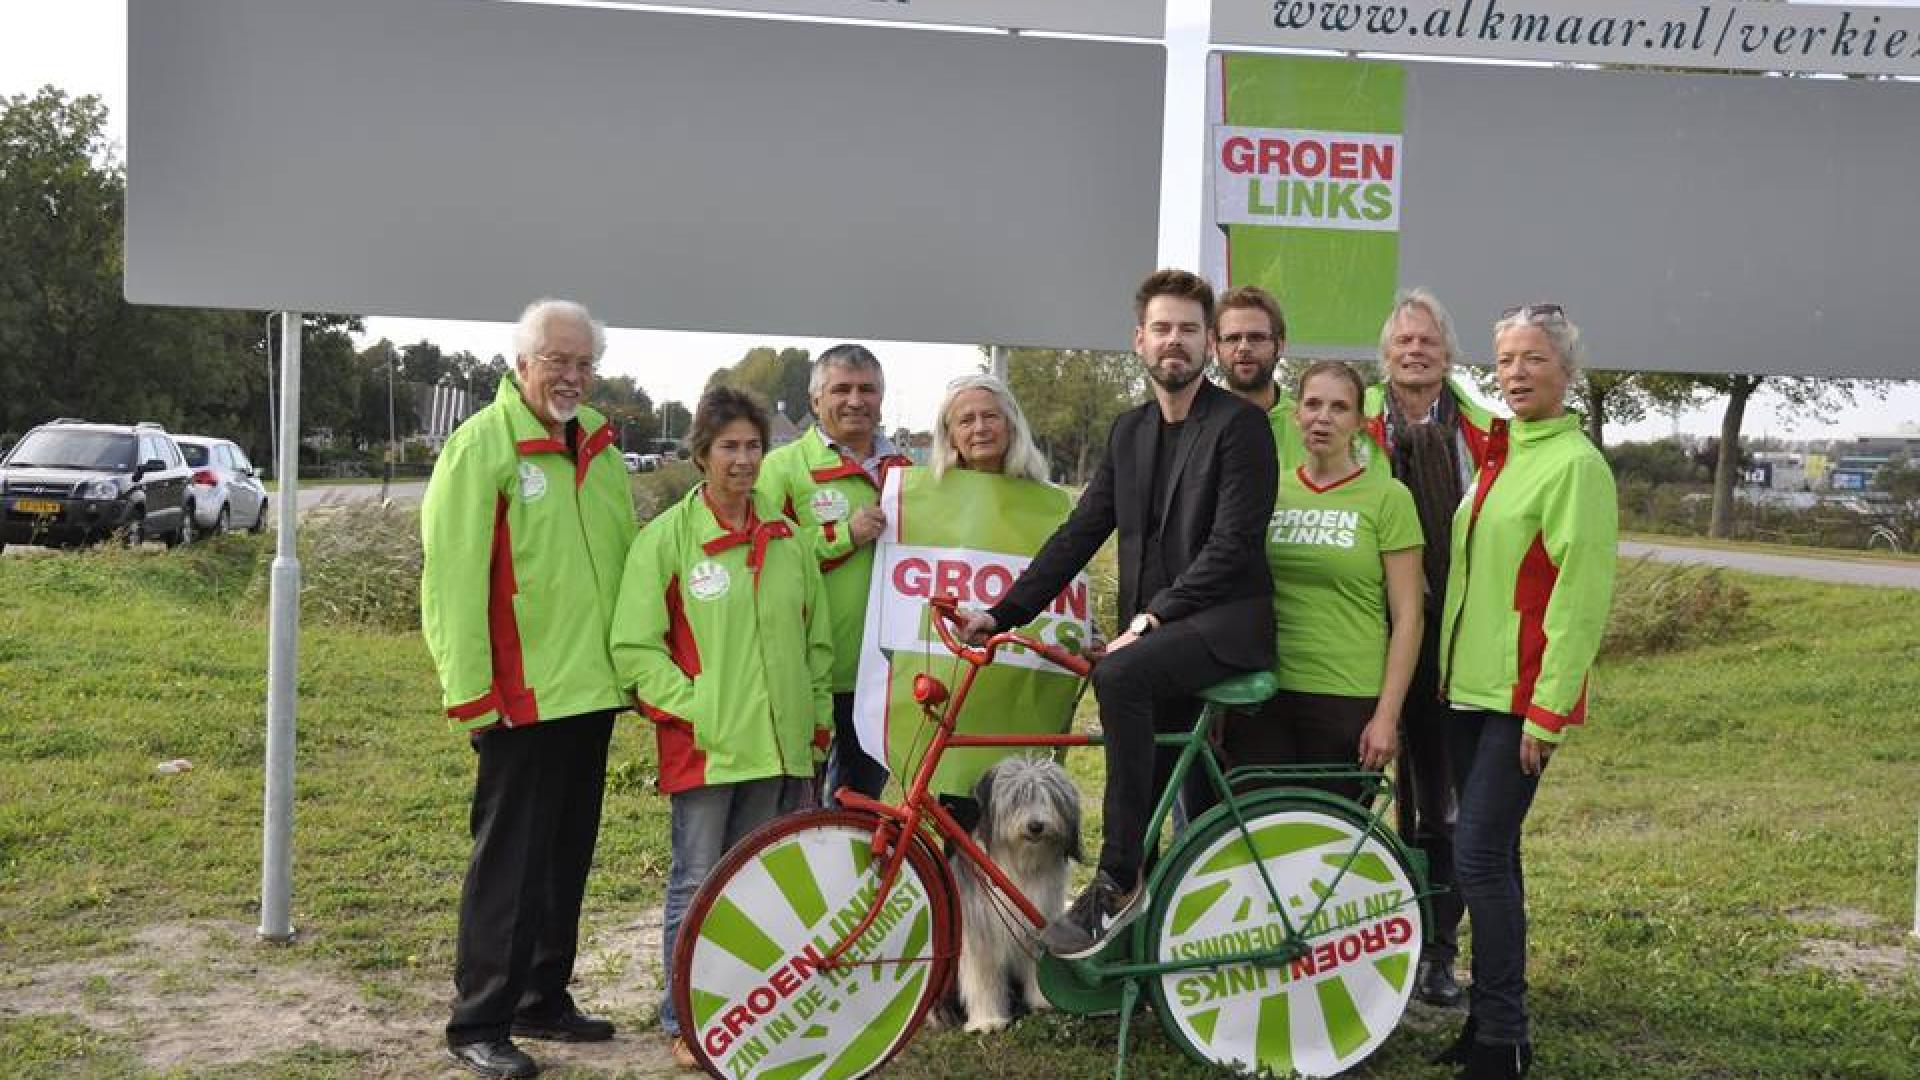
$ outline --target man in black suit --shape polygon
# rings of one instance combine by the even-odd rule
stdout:
[[[1117,528],[1119,535],[1119,609],[1127,630],[1110,642],[1092,677],[1106,738],[1105,837],[1095,880],[1040,937],[1050,952],[1069,958],[1092,955],[1147,906],[1144,882],[1148,819],[1169,779],[1176,754],[1155,751],[1154,734],[1190,730],[1201,706],[1197,693],[1233,675],[1271,668],[1273,661],[1272,587],[1262,545],[1277,488],[1277,459],[1269,426],[1263,413],[1202,378],[1213,346],[1213,293],[1206,280],[1185,271],[1163,270],[1148,278],[1136,293],[1134,346],[1151,382],[1154,400],[1120,416],[1111,428],[1105,457],[1069,520],[1056,531],[998,605],[969,615],[964,631],[976,641],[1002,628],[1023,626],[1049,605]],[[1214,799],[1210,784],[1188,785],[1189,809],[1197,816]]]

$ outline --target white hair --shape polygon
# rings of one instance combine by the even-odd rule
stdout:
[[[1505,331],[1522,326],[1537,328],[1547,338],[1569,379],[1577,377],[1585,359],[1585,348],[1579,328],[1560,310],[1524,306],[1494,323],[1493,337],[1496,342]]]
[[[1453,319],[1449,311],[1430,290],[1423,287],[1415,287],[1399,293],[1381,329],[1379,345],[1380,362],[1387,363],[1395,324],[1403,312],[1411,308],[1423,308],[1430,316],[1441,333],[1450,364],[1461,361],[1461,350]]]
[[[531,356],[543,349],[547,324],[553,319],[569,319],[584,325],[588,330],[592,339],[593,359],[597,362],[603,354],[605,346],[604,325],[594,320],[586,307],[576,302],[553,298],[541,298],[528,305],[521,314],[514,332],[514,347],[516,359]]]
[[[961,393],[975,389],[985,389],[994,396],[1008,424],[1008,446],[1003,463],[1004,474],[1047,483],[1050,479],[1050,465],[1033,440],[1028,422],[1010,391],[999,379],[987,374],[968,374],[949,381],[939,406],[933,430],[933,449],[930,463],[937,479],[948,468],[962,465],[958,449],[954,444],[949,429],[949,414],[952,403]]]

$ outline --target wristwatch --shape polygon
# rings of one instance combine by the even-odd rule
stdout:
[[[1157,624],[1153,617],[1147,613],[1143,612],[1133,617],[1128,626],[1128,631],[1136,637],[1143,636],[1153,630]]]

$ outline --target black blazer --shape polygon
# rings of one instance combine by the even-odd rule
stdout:
[[[1117,528],[1120,612],[1123,623],[1144,610],[1164,624],[1186,620],[1200,633],[1210,653],[1223,664],[1248,670],[1269,670],[1275,660],[1272,585],[1264,550],[1265,532],[1273,511],[1278,481],[1277,453],[1268,418],[1262,411],[1203,379],[1179,437],[1167,486],[1159,506],[1148,506],[1161,413],[1155,400],[1119,416],[1110,430],[1106,456],[1068,521],[1056,530],[1003,600],[989,611],[1001,627],[1024,625],[1050,604]],[[1151,520],[1162,521],[1160,548],[1168,586],[1152,597],[1139,597],[1144,538]]]

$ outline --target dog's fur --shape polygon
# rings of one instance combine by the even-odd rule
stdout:
[[[1002,760],[981,777],[973,791],[982,815],[970,835],[1049,921],[1064,911],[1070,861],[1082,861],[1080,793],[1062,767],[1044,756],[1013,756]],[[950,858],[958,886],[962,920],[962,944],[958,973],[958,994],[968,1032],[990,1032],[1004,1029],[1012,1020],[1014,993],[1029,1011],[1048,1007],[1037,983],[1034,955],[1037,933],[962,854]]]

